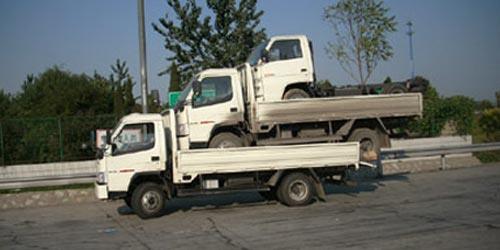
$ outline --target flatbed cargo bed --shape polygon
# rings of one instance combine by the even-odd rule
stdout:
[[[272,102],[260,102],[256,103],[256,123],[265,125],[291,123],[344,120],[353,119],[382,118],[391,118],[404,117],[421,116],[423,107],[422,100],[422,95],[419,93],[406,93],[402,94],[392,94],[374,95],[352,96],[318,98],[285,100]]]

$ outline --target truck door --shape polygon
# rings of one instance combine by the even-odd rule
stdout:
[[[146,122],[142,123],[125,124],[113,138],[112,144],[111,157],[106,157],[106,166],[108,166],[109,191],[120,191],[127,190],[129,181],[134,173],[148,171],[156,171],[161,170],[160,157],[160,152],[161,148],[160,141],[156,140],[155,136],[160,132],[161,126],[152,122]]]
[[[206,76],[200,80],[201,84],[201,93],[197,96],[193,96],[191,108],[188,113],[189,115],[189,130],[191,143],[208,143],[212,129],[216,126],[221,125],[229,125],[236,124],[243,120],[243,108],[241,97],[237,87],[235,77],[227,76]]]
[[[308,61],[305,57],[303,47],[300,39],[281,39],[279,40],[271,41],[271,45],[268,49],[269,53],[268,58],[268,62],[262,66],[262,75],[265,101],[274,101],[281,100],[286,86],[293,83],[308,82],[312,70],[309,65]]]

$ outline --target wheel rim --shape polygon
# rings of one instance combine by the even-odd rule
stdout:
[[[229,148],[236,147],[238,146],[234,143],[230,141],[224,141],[220,142],[217,148]]]
[[[303,94],[295,93],[297,94],[292,94],[292,95],[287,98],[289,99],[296,99],[307,98],[302,95]]]
[[[294,180],[289,186],[289,192],[290,198],[296,201],[300,201],[305,199],[307,196],[309,191],[308,188],[307,184],[304,181],[300,180]]]
[[[161,204],[161,195],[157,192],[151,191],[147,191],[143,196],[141,200],[142,207],[148,212],[153,212],[161,208],[160,206]]]
[[[374,146],[372,140],[368,138],[365,138],[360,141],[360,150],[364,152],[367,152],[373,150]]]

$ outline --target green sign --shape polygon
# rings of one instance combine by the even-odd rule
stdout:
[[[174,92],[169,92],[169,98],[168,105],[169,103],[169,108],[171,108],[175,107],[176,104],[178,100],[179,96],[181,92],[180,91],[176,91]]]

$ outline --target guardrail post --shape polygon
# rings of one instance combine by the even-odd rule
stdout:
[[[447,155],[443,154],[441,156],[441,169],[444,170],[446,169],[446,156]]]

